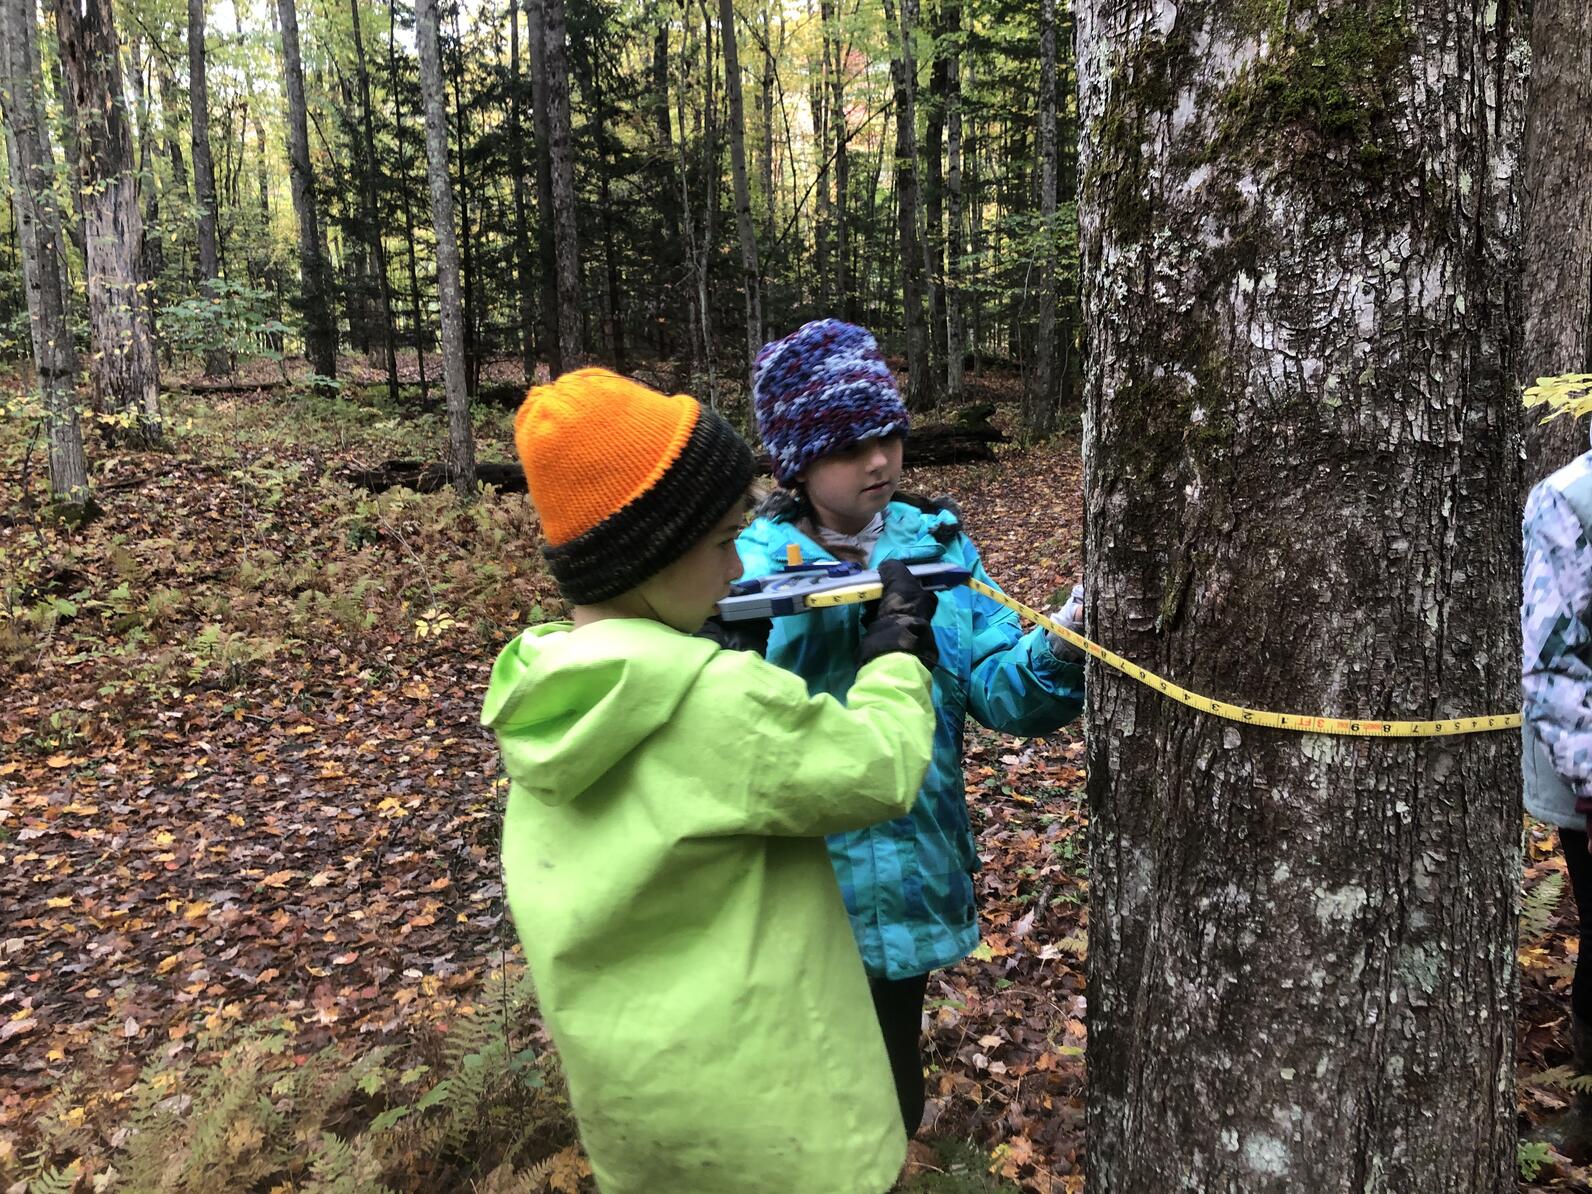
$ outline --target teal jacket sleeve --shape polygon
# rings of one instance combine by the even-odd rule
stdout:
[[[993,730],[1025,737],[1052,732],[1080,714],[1084,698],[1084,665],[1060,660],[1050,651],[1046,632],[1037,626],[1024,635],[1018,614],[987,597],[973,593],[973,660],[968,695],[968,710],[979,723]],[[965,539],[968,568],[979,581],[999,589],[986,572],[975,548]]]

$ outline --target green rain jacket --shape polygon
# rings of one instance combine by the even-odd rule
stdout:
[[[930,758],[934,723],[929,674],[913,656],[889,654],[861,669],[844,706],[831,696],[810,697],[803,681],[750,653],[727,651],[649,620],[613,619],[572,631],[567,623],[529,628],[505,648],[494,667],[481,720],[494,730],[511,783],[501,846],[507,898],[537,990],[540,1010],[562,1061],[581,1134],[603,1194],[877,1194],[893,1184],[906,1144],[884,1047],[823,836],[906,814]]]

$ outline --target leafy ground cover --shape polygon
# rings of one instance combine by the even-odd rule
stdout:
[[[364,493],[338,479],[344,468],[434,454],[444,435],[438,416],[369,399],[262,392],[174,399],[168,451],[94,453],[101,517],[74,531],[43,518],[40,449],[25,418],[0,427],[0,1189],[215,1189],[221,1172],[240,1190],[580,1190],[590,1186],[517,964],[496,863],[503,783],[476,714],[494,652],[521,626],[560,609],[536,555],[536,521],[523,497],[491,495],[466,508],[447,494]],[[930,1142],[908,1190],[1082,1189],[1088,875],[1081,738],[1074,730],[1030,742],[971,731],[966,762],[987,933],[978,954],[930,982]],[[1588,1189],[1564,1020],[1575,920],[1549,837],[1532,830],[1522,939],[1521,1102],[1524,1166],[1539,1188]],[[924,470],[908,478],[915,490],[957,497],[992,574],[1029,604],[1051,604],[1081,573],[1081,470],[1075,433],[1041,446],[1006,449],[1000,462]],[[510,459],[508,415],[483,409],[476,420],[482,458]],[[982,378],[984,400],[1014,399],[1012,378]]]

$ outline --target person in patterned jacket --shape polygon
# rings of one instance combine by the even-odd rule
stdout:
[[[1557,827],[1582,927],[1571,999],[1571,1037],[1576,1065],[1592,1071],[1592,959],[1587,927],[1592,911],[1592,856],[1588,852],[1587,814],[1592,811],[1592,528],[1592,452],[1588,452],[1536,485],[1527,500],[1523,524],[1524,563],[1522,608],[1523,794],[1525,807],[1534,817]]]
[[[1024,633],[1016,613],[962,585],[938,594],[932,624],[941,657],[932,674],[936,725],[932,763],[911,815],[828,838],[830,853],[872,990],[908,1137],[918,1129],[926,1100],[920,1034],[928,974],[969,954],[979,942],[973,876],[979,864],[965,800],[962,765],[964,724],[968,716],[993,729],[1026,737],[1052,732],[1079,714],[1084,698],[1083,654],[1040,628]],[[748,577],[777,572],[793,544],[806,560],[839,559],[877,568],[883,560],[951,562],[993,585],[952,504],[896,494],[909,415],[872,335],[855,325],[827,318],[764,347],[755,362],[753,398],[758,427],[781,488],[764,506],[736,544]],[[766,659],[803,677],[810,692],[845,697],[855,678],[854,648],[864,625],[863,607],[849,604],[776,620],[765,648]],[[1072,629],[1080,626],[1081,587],[1060,616]]]

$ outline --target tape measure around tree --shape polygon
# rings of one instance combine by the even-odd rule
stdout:
[[[1026,619],[1052,631],[1111,668],[1191,708],[1238,723],[1297,732],[1347,736],[1399,738],[1440,737],[1518,729],[1522,720],[1519,712],[1437,720],[1386,720],[1367,718],[1344,718],[1270,712],[1219,701],[1190,691],[1130,661],[977,579],[968,581],[970,587],[1014,611]]]

